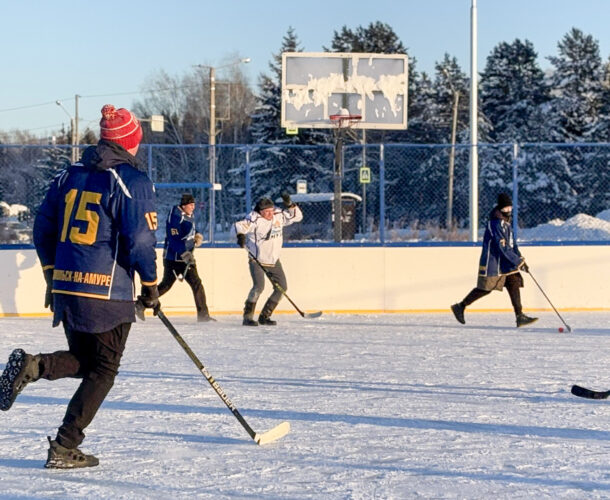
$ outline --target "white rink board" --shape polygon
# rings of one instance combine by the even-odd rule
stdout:
[[[283,248],[281,259],[288,279],[288,295],[303,311],[390,312],[447,311],[450,304],[462,299],[475,285],[480,251],[478,247],[351,247]],[[525,246],[521,248],[537,281],[559,310],[574,309],[610,309],[610,246]],[[251,284],[245,252],[238,248],[198,248],[195,254],[212,314],[239,313]],[[34,250],[0,250],[0,264],[4,272],[3,286],[0,290],[0,315],[41,315],[49,313],[43,306],[45,287],[42,271]],[[194,314],[194,301],[188,284],[179,281],[160,301],[167,314]],[[549,304],[529,277],[524,274],[525,284],[522,300],[525,310],[550,310]],[[472,305],[468,310],[511,310],[508,293],[495,292]],[[289,302],[283,299],[276,312],[295,312]],[[162,276],[162,250],[158,248],[158,275]],[[271,289],[268,282],[258,306],[262,306]]]

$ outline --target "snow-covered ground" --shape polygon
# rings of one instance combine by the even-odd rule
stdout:
[[[533,228],[523,229],[519,230],[519,241],[605,241],[610,240],[610,210],[605,210],[594,217],[586,214],[578,214],[564,221],[560,219],[554,219],[545,224],[542,224]]]
[[[442,315],[325,315],[314,321],[295,315],[278,315],[278,327],[243,328],[238,316],[221,316],[218,323],[201,325],[186,317],[170,318],[255,431],[265,431],[286,420],[293,430],[278,442],[257,447],[157,318],[134,325],[116,384],[89,429],[82,450],[98,455],[101,464],[96,468],[67,471],[43,469],[47,448],[46,435],[53,435],[78,380],[40,381],[27,387],[9,412],[0,415],[0,498],[173,499],[244,499],[571,498],[610,498],[610,401],[582,400],[569,394],[573,382],[599,389],[610,389],[610,372],[607,361],[610,313],[561,313],[575,332],[558,333],[561,323],[554,313],[542,313],[540,321],[529,328],[515,329],[511,313],[467,313],[468,325],[459,325],[449,313]],[[0,319],[0,369],[13,348],[20,346],[33,353],[62,349],[65,343],[61,329],[51,329],[49,319]]]

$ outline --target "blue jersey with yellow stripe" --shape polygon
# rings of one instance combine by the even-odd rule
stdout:
[[[181,255],[186,251],[193,251],[194,247],[194,237],[196,233],[194,216],[186,213],[178,206],[174,206],[170,212],[166,221],[166,236],[164,246],[164,259],[174,261],[182,261]]]
[[[139,274],[142,284],[153,285],[157,283],[155,242],[155,231],[157,227],[154,187],[147,175],[125,161],[127,152],[101,140],[97,147],[88,148],[82,160],[61,173],[53,180],[35,219],[34,230],[34,243],[43,269],[53,268],[53,293],[73,295],[107,300],[134,301],[134,272]]]
[[[513,235],[512,228],[508,221],[504,219],[499,209],[497,207],[492,210],[484,235],[482,250],[479,266],[479,276],[485,276],[492,277],[516,272],[522,259],[520,251]]]

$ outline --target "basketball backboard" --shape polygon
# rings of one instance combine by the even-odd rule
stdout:
[[[331,128],[335,126],[329,116],[337,114],[361,115],[362,119],[351,125],[356,129],[405,129],[407,125],[407,102],[408,56],[403,54],[341,53],[326,53],[284,52],[282,56],[282,88],[281,127],[286,128]]]

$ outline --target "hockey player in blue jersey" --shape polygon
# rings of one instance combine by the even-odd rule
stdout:
[[[464,313],[467,306],[495,290],[501,291],[505,286],[509,295],[516,317],[516,326],[520,327],[536,322],[537,318],[527,316],[523,313],[520,294],[520,289],[523,285],[523,279],[520,271],[528,272],[528,268],[515,240],[510,223],[512,215],[512,200],[506,192],[498,195],[498,203],[491,212],[484,235],[478,275],[477,286],[469,292],[463,300],[451,306],[452,311],[458,322],[465,324],[465,318]]]
[[[81,382],[69,403],[63,420],[55,439],[48,438],[50,445],[46,468],[70,468],[96,466],[99,462],[95,456],[84,454],[78,447],[85,437],[84,430],[90,423],[114,383],[131,325],[135,320],[134,295],[134,275],[138,272],[142,286],[139,303],[157,312],[159,308],[155,252],[157,219],[153,184],[146,174],[136,168],[136,155],[142,136],[141,126],[135,116],[125,109],[107,105],[102,108],[99,143],[86,149],[80,161],[60,173],[52,182],[37,214],[34,225],[34,242],[47,284],[45,303],[53,312],[53,327],[62,322],[68,344],[68,350],[45,354],[29,355],[19,348],[13,351],[0,380],[0,409],[8,410],[21,390],[29,383],[41,378],[52,380],[68,377],[81,378]]]
[[[159,287],[159,295],[161,296],[171,289],[177,278],[186,280],[192,290],[197,312],[197,318],[199,322],[216,321],[209,314],[204,287],[197,270],[194,254],[194,248],[200,245],[203,240],[203,236],[196,232],[194,215],[195,205],[195,199],[192,194],[186,193],[181,196],[180,204],[172,208],[166,222],[166,235],[164,247],[164,275]]]

